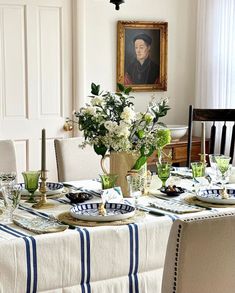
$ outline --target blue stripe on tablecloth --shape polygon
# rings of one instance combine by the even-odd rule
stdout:
[[[133,248],[133,228],[131,224],[128,225],[130,236],[130,264],[128,278],[129,276],[129,293],[133,293],[133,284],[132,280],[133,266],[134,257]]]
[[[79,228],[75,229],[79,232],[80,236],[81,250],[80,248],[81,252],[81,282],[80,282],[82,293],[85,293],[84,278],[85,280],[85,262],[84,258],[85,260],[84,241],[84,237],[82,229]]]
[[[30,258],[31,260],[30,253],[30,248],[29,239],[26,237],[22,238],[24,239],[26,248],[26,264],[27,272],[26,289],[26,293],[31,293],[31,263]]]
[[[26,264],[27,272],[26,289],[26,293],[36,293],[37,291],[37,262],[36,243],[35,238],[31,236],[29,237],[23,237],[24,242],[25,240],[26,254]],[[31,243],[33,245],[30,245],[30,241]],[[32,255],[32,260],[31,258]]]
[[[175,220],[180,218],[181,217],[174,215],[176,214],[172,215],[174,214],[170,215],[172,214],[166,214],[166,216],[168,216],[174,223]]]
[[[70,204],[72,203],[68,200],[64,199],[60,199],[52,198],[52,200],[62,203],[72,205],[74,204]]]
[[[86,261],[87,269],[87,276],[86,280],[87,290],[88,293],[91,293],[90,280],[90,236],[88,230],[84,228],[83,230],[85,231],[86,239],[86,245],[87,259],[86,257],[87,263]]]
[[[43,217],[48,219],[49,218],[51,217],[47,214],[42,212],[41,212],[33,210],[30,208],[20,205],[19,204],[19,209],[29,212],[31,214]]]
[[[135,239],[135,261],[134,274],[135,290],[136,293],[139,293],[138,274],[137,276],[138,271],[139,259],[139,241],[138,226],[136,224],[132,224],[134,225]]]
[[[0,225],[0,230],[1,230],[16,237],[23,237],[28,236],[28,235],[18,231],[8,226],[1,224]]]
[[[32,248],[33,252],[32,250],[33,262],[33,278],[34,276],[33,283],[33,291],[32,291],[33,293],[37,292],[37,259],[36,246],[36,242],[34,238],[34,237],[31,236],[29,237],[32,243]]]

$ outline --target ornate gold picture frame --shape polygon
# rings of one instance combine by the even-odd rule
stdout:
[[[135,91],[167,91],[167,46],[168,26],[168,22],[157,22],[135,21],[118,21],[117,28],[117,42],[118,46],[117,51],[117,82],[131,87]]]

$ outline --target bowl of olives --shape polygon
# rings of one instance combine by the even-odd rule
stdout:
[[[177,186],[175,185],[169,185],[165,187],[162,187],[160,190],[160,191],[165,194],[169,196],[177,196],[185,192],[185,189]]]
[[[66,196],[70,201],[73,204],[83,203],[84,202],[91,199],[93,196],[90,194],[82,191],[79,191],[75,192],[71,192],[66,194]]]

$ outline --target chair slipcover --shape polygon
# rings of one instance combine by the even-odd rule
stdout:
[[[198,216],[194,218],[185,220],[176,220],[173,224],[169,237],[165,261],[162,286],[162,293],[230,293],[235,292],[235,214],[227,212],[222,214],[212,214],[209,216]]]
[[[67,138],[63,139],[55,139],[54,142],[56,155],[58,176],[58,180],[62,182],[69,181],[74,181],[83,179],[87,179],[96,178],[102,173],[101,169],[100,164],[101,157],[97,155],[94,151],[92,147],[88,146],[84,149],[80,147],[82,141],[81,138]]]
[[[0,172],[15,172],[17,171],[16,158],[16,154],[14,142],[11,140],[0,140]]]

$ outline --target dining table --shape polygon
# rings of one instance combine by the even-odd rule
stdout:
[[[138,292],[143,293],[161,293],[161,284],[168,239],[172,224],[177,219],[188,219],[196,214],[205,216],[222,211],[226,212],[235,211],[235,205],[215,206],[195,204],[191,204],[184,199],[195,195],[195,182],[186,174],[181,175],[176,172],[172,177],[177,184],[184,187],[184,192],[179,196],[169,197],[157,189],[153,190],[149,189],[147,193],[138,199],[138,209],[135,215],[129,219],[113,222],[92,222],[80,221],[78,225],[70,224],[61,220],[60,215],[69,214],[73,205],[65,195],[68,191],[66,186],[60,196],[48,199],[55,205],[47,209],[36,209],[29,203],[22,199],[18,208],[14,214],[14,223],[6,224],[0,219],[0,292],[7,293],[55,292],[108,293]],[[101,189],[101,183],[97,180],[83,180],[68,183],[75,188],[94,191]],[[125,197],[118,200],[131,206],[134,202],[132,198]],[[89,203],[101,202],[101,198],[95,193]],[[57,232],[52,229],[60,226],[64,228]],[[39,223],[50,229],[39,229]],[[20,225],[20,223],[28,223],[28,226]],[[3,203],[0,199],[0,209]]]

